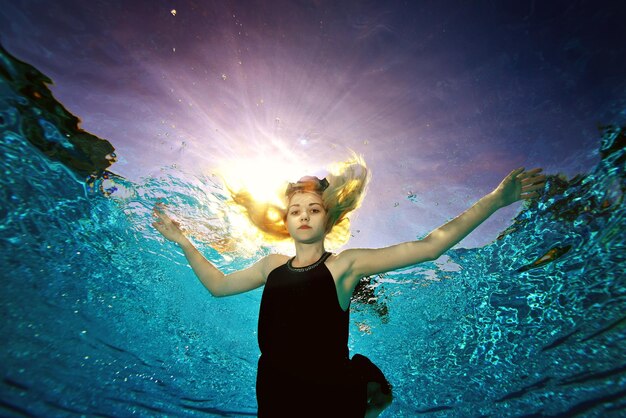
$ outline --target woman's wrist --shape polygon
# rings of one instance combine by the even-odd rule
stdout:
[[[193,245],[189,239],[186,236],[182,235],[182,237],[175,242],[183,249],[186,247],[188,247],[193,246]]]
[[[483,200],[487,206],[491,208],[494,212],[499,209],[505,206],[503,203],[503,201],[497,191],[495,190],[490,193],[484,196],[481,200]]]

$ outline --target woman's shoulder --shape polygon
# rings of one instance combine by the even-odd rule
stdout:
[[[360,257],[364,257],[369,249],[365,248],[353,248],[349,249],[346,249],[338,253],[334,253],[331,257],[332,261],[337,261],[341,263],[352,263],[356,259]]]
[[[333,267],[336,272],[340,272],[342,276],[346,271],[349,271],[354,261],[360,254],[358,250],[352,249],[346,249],[337,253],[333,253],[327,260],[326,264]]]
[[[264,269],[268,275],[272,271],[278,267],[285,264],[291,258],[287,256],[282,254],[269,254],[263,258]]]
[[[333,265],[334,272],[343,276],[351,273],[356,262],[360,262],[361,260],[371,256],[371,249],[363,248],[355,248],[351,249],[346,249],[329,257],[327,264]]]

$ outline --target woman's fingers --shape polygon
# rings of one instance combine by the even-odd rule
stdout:
[[[163,224],[166,220],[163,214],[157,212],[153,212],[153,216],[157,221],[158,223]]]
[[[528,198],[539,197],[540,193],[534,191],[543,189],[545,186],[546,175],[538,175],[543,170],[540,168],[535,168],[519,175],[517,178],[521,180],[522,190],[522,198]]]
[[[519,176],[523,173],[525,169],[524,167],[520,167],[520,168],[514,170],[508,175],[511,176],[512,178],[516,178]]]
[[[542,175],[538,176],[526,177],[520,180],[522,180],[522,185],[535,184],[545,182],[546,178],[546,176]]]
[[[529,170],[519,174],[517,178],[521,181],[522,188],[521,189],[520,198],[525,199],[531,199],[540,197],[541,193],[539,192],[544,189],[545,185],[546,176],[542,174],[538,174],[543,170],[540,168],[534,168],[536,169]]]
[[[520,172],[519,177],[522,178],[533,176],[541,172],[542,170],[542,168],[535,168],[530,170],[524,171],[524,169],[517,169],[521,171]]]
[[[542,171],[542,168],[536,168],[526,171],[527,176],[528,175],[532,175],[538,173]]]
[[[153,209],[152,215],[155,220],[151,225],[155,228],[161,233],[169,231],[173,225],[178,228],[178,222],[174,221],[163,211],[164,205],[161,203],[157,203]]]
[[[531,184],[533,185],[526,186],[522,188],[522,191],[525,192],[530,192],[543,189],[545,186],[545,184]]]
[[[535,169],[531,169],[524,172],[524,173],[522,174],[527,176],[536,174],[542,171],[542,168],[533,168]]]
[[[170,218],[168,216],[164,211],[165,206],[164,204],[159,202],[153,207],[153,216],[157,217],[162,220],[166,220]]]
[[[162,224],[158,223],[159,222],[156,222],[152,223],[152,225],[158,232],[162,234]]]
[[[535,192],[526,193],[522,193],[521,195],[521,199],[532,199],[540,197],[540,195],[539,193],[535,191]]]

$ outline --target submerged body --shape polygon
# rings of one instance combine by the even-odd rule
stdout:
[[[433,231],[422,239],[377,249],[348,249],[335,255],[325,252],[324,243],[333,228],[345,222],[347,214],[358,206],[367,178],[367,171],[360,178],[348,169],[345,176],[331,177],[331,182],[308,176],[287,189],[287,204],[282,223],[267,225],[273,218],[248,208],[250,218],[259,229],[290,237],[295,245],[295,258],[274,254],[266,256],[248,268],[226,275],[210,263],[183,234],[178,223],[169,218],[160,207],[155,207],[154,216],[159,219],[152,225],[168,239],[179,244],[196,275],[214,297],[230,296],[265,286],[260,309],[258,338],[261,351],[257,379],[257,396],[260,417],[310,417],[315,416],[376,417],[392,402],[391,388],[381,371],[365,357],[357,354],[350,360],[348,356],[348,310],[353,292],[361,278],[436,259],[462,239],[497,210],[518,200],[539,197],[538,191],[545,185],[545,177],[538,174],[540,169],[526,171],[521,168],[511,172],[494,191],[483,197],[465,212]]]

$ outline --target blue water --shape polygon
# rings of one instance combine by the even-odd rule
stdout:
[[[265,247],[246,257],[222,255],[208,245],[228,229],[228,220],[220,218],[226,194],[216,179],[191,176],[175,169],[164,170],[160,177],[133,184],[107,171],[80,151],[63,120],[23,85],[28,76],[5,59],[0,74],[1,185],[0,230],[1,279],[0,416],[255,416],[254,386],[257,360],[256,326],[261,290],[225,299],[212,299],[194,276],[177,247],[160,239],[151,228],[150,210],[158,199],[165,199],[197,231],[196,242],[207,257],[226,272],[241,268],[270,250]],[[624,201],[626,152],[624,132],[615,126],[598,133],[599,164],[590,172],[568,179],[551,176],[542,200],[522,210],[499,239],[483,248],[452,250],[439,261],[371,278],[352,305],[350,352],[366,354],[383,369],[395,389],[395,400],[385,416],[401,417],[522,416],[626,416],[626,234]],[[32,142],[33,123],[40,126],[45,137],[38,145]],[[85,182],[84,170],[100,167],[99,175]]]

